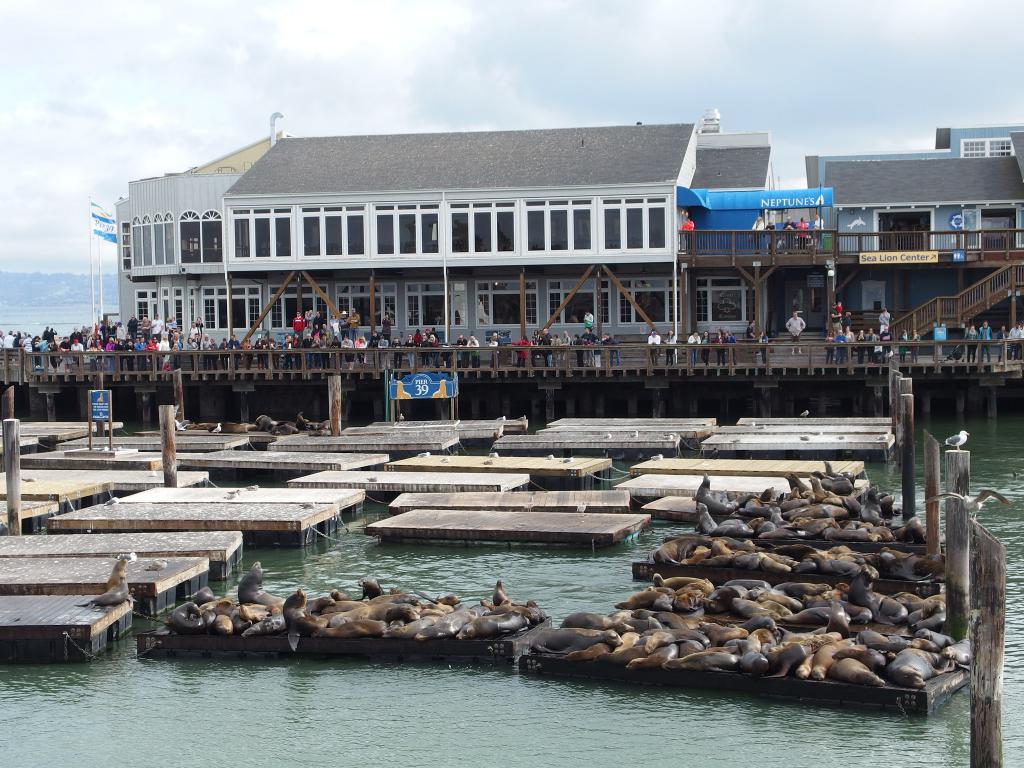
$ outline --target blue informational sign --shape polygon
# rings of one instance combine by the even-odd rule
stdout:
[[[949,225],[951,230],[962,230],[964,227],[964,217],[962,212],[953,212],[949,218]]]
[[[111,416],[111,394],[110,390],[89,390],[91,418],[93,421],[106,422],[110,420]]]
[[[423,372],[408,375],[399,379],[395,379],[390,382],[389,395],[392,400],[431,399],[449,399],[455,397],[458,393],[458,384],[457,379],[443,373],[435,373]]]
[[[947,341],[947,330],[946,326],[937,326],[933,328],[933,339],[936,341]]]
[[[728,210],[773,210],[819,208],[833,207],[833,187],[822,187],[805,189],[736,191],[726,190],[691,189],[684,187],[677,187],[677,205],[682,207],[695,206],[717,211]]]
[[[966,258],[965,250],[953,250],[952,253],[952,262],[965,262]]]

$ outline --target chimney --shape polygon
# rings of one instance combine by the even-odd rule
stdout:
[[[276,121],[285,117],[279,112],[275,112],[270,117],[270,146],[273,147],[276,143],[277,139],[276,132]]]
[[[721,117],[718,108],[710,108],[705,111],[699,123],[698,129],[698,133],[703,134],[717,134],[721,132]]]

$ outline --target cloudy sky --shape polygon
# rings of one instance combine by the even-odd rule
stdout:
[[[912,2],[802,3],[563,0],[374,2],[189,2],[0,2],[0,169],[0,204],[8,213],[0,238],[0,270],[88,271],[87,211],[89,195],[111,209],[129,180],[189,168],[264,136],[271,111],[285,113],[280,127],[294,136],[693,121],[708,107],[720,108],[724,130],[771,130],[776,173],[784,185],[803,185],[803,154],[931,147],[935,127],[1024,121],[1018,6],[1011,2]],[[113,246],[107,246],[107,269],[114,267]]]

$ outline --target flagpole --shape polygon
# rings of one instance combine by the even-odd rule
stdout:
[[[89,255],[90,277],[90,293],[91,313],[90,326],[94,325],[96,318],[95,287],[95,277],[93,255],[93,219],[92,202],[90,196],[89,215]]]
[[[98,317],[102,317],[104,313],[104,297],[103,280],[102,257],[102,241],[97,241],[96,245],[97,253],[97,269],[99,288],[99,313]]]

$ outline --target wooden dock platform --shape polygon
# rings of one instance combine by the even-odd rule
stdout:
[[[123,553],[135,552],[141,558],[183,557],[208,559],[211,579],[225,579],[241,559],[243,550],[243,536],[238,531],[205,531],[200,532],[175,532],[102,534],[98,533],[11,537],[0,537],[0,558],[75,558],[90,557],[112,559]]]
[[[748,434],[734,435],[716,434],[704,440],[701,445],[702,452],[716,450],[718,456],[740,458],[794,458],[813,459],[854,458],[866,461],[886,462],[891,457],[895,444],[895,438],[892,433],[871,435],[813,434],[766,434],[762,435]]]
[[[387,436],[382,438],[380,434],[322,437],[303,435],[294,435],[281,438],[268,446],[268,451],[276,452],[281,451],[356,453],[387,453],[393,457],[404,457],[425,452],[444,454],[451,452],[460,444],[455,432],[410,430],[400,436]]]
[[[555,458],[519,456],[483,456],[459,455],[447,457],[435,456],[415,457],[389,462],[387,469],[393,471],[528,473],[532,482],[543,490],[588,490],[594,487],[594,476],[599,476],[613,465],[610,458],[586,457]]]
[[[891,425],[890,417],[808,417],[776,417],[770,418],[746,417],[737,419],[736,425],[748,426],[752,424],[781,425],[790,425],[795,424],[807,426],[850,425],[870,425],[888,429]]]
[[[73,512],[51,519],[50,530],[55,533],[109,532],[198,531],[226,530],[242,532],[246,545],[269,545],[302,546],[315,540],[319,533],[330,535],[336,530],[341,516],[341,507],[336,503],[182,503],[123,503],[110,506],[103,505]],[[362,505],[363,491],[346,491],[354,495],[351,507]]]
[[[115,456],[105,456],[85,454],[78,450],[45,452],[23,456],[21,460],[22,469],[79,470],[121,470],[157,472],[162,471],[162,458],[160,453],[126,450]]]
[[[800,424],[767,424],[760,422],[744,425],[719,426],[714,434],[744,434],[799,435],[804,434],[813,435],[817,434],[830,435],[877,435],[889,433],[890,429],[888,424],[883,427],[871,424],[846,424],[839,422],[809,425],[802,419]]]
[[[391,459],[387,453],[331,453],[271,451],[236,451],[230,450],[207,453],[187,454],[177,456],[179,466],[222,472],[240,471],[247,472],[281,472],[290,474],[331,470],[339,471],[382,467]]]
[[[22,434],[19,438],[19,448],[22,456],[35,453],[39,447],[39,439],[34,437],[26,437]],[[0,456],[3,456],[3,448],[2,441],[0,441]]]
[[[614,487],[628,492],[632,497],[647,499],[669,496],[693,497],[703,480],[702,476],[694,475],[646,474],[634,477],[619,483]],[[711,490],[724,492],[732,497],[752,493],[759,494],[771,486],[775,494],[787,493],[791,490],[788,482],[782,478],[774,476],[739,476],[717,475],[711,478]],[[860,479],[854,482],[854,495],[858,496],[866,491],[869,484],[867,480]]]
[[[110,575],[114,559],[93,557],[27,558],[0,558],[0,595],[99,595],[106,590],[106,582]],[[187,599],[208,583],[209,561],[204,557],[165,558],[165,567],[153,571],[148,568],[161,564],[150,558],[141,558],[127,565],[127,581],[138,610],[149,615],[154,615],[172,606],[178,597]]]
[[[87,595],[49,596],[0,596],[0,663],[86,661],[105,650],[109,643],[126,634],[132,626],[132,610],[129,602],[103,609],[81,606],[92,597]]]
[[[630,468],[630,475],[657,474],[727,476],[768,476],[783,477],[790,473],[804,477],[816,472],[825,472],[824,461],[809,461],[774,459],[715,459],[693,458],[666,458],[659,460],[650,460],[636,464]],[[862,477],[864,473],[864,461],[840,460],[830,462],[835,472],[850,472],[856,477]]]
[[[235,488],[206,487],[202,488],[157,488],[135,494],[125,501],[129,503],[174,504],[195,504],[200,505],[214,503],[251,504],[255,503],[266,504],[337,504],[342,512],[357,508],[365,495],[362,491],[347,489],[324,489],[250,486]]]
[[[443,510],[430,509],[411,511],[369,524],[364,531],[387,542],[511,542],[601,547],[613,545],[632,537],[649,524],[650,516],[642,514],[552,514],[544,512],[504,512],[480,510]]]
[[[653,519],[666,520],[676,522],[696,522],[699,518],[696,501],[692,497],[676,496],[663,496],[644,504],[640,509],[645,513],[650,514]],[[711,516],[718,519],[725,516]]]
[[[176,433],[176,450],[183,452],[202,452],[227,450],[244,447],[250,443],[246,434],[232,434],[183,431]],[[161,437],[157,435],[135,435],[133,436],[117,436],[113,438],[114,449],[127,448],[150,452],[161,452]],[[63,444],[65,450],[72,448],[84,448],[88,446],[87,439],[77,439]]]
[[[526,488],[531,480],[528,474],[502,474],[429,472],[325,471],[288,481],[289,487],[319,488],[359,488],[372,496],[395,495],[407,492],[446,492],[451,494],[512,491]]]
[[[402,493],[389,506],[389,512],[394,515],[418,509],[464,509],[514,512],[579,513],[581,505],[585,512],[627,513],[631,511],[630,495],[624,491],[529,491],[525,492],[427,493]]]
[[[41,443],[52,445],[69,441],[87,438],[89,434],[89,422],[72,422],[20,421],[19,431],[22,437],[36,438]],[[111,425],[115,431],[123,429],[124,425],[122,421],[116,421]],[[96,433],[96,424],[93,428],[94,436]]]
[[[40,529],[45,523],[46,519],[59,513],[61,504],[55,501],[23,501],[21,507],[21,528],[23,533],[32,533]],[[5,522],[7,518],[7,500],[0,500],[0,522]],[[4,541],[7,537],[0,536],[0,542]],[[14,537],[14,541],[20,537]]]
[[[488,444],[504,434],[526,434],[528,430],[528,418],[524,416],[514,419],[509,419],[504,417],[493,419],[471,419],[428,421],[407,420],[398,422],[374,422],[368,426],[374,428],[388,426],[416,429],[421,428],[450,430],[457,432],[461,442],[465,443],[484,442]]]
[[[109,493],[116,494],[128,494],[163,486],[163,476],[161,472],[136,470],[91,470],[85,471],[38,469],[26,469],[21,472],[23,487],[23,498],[26,487],[31,492],[36,491],[45,486],[67,484],[84,484],[86,488],[100,488],[78,498]],[[209,478],[208,472],[177,472],[179,487],[197,486],[206,483]],[[0,472],[0,488],[4,486],[3,474]]]
[[[717,424],[717,419],[700,417],[688,418],[590,418],[569,417],[558,419],[547,424],[546,429],[565,429],[581,431],[622,430],[654,431],[667,430],[682,433],[693,430],[713,429]]]
[[[833,680],[817,681],[792,677],[754,677],[738,672],[714,672],[655,669],[632,669],[598,660],[589,662],[569,661],[562,656],[530,653],[519,658],[520,673],[577,678],[593,681],[610,681],[651,686],[708,689],[795,700],[810,704],[835,706],[845,708],[852,706],[880,709],[902,717],[908,714],[932,715],[958,690],[969,683],[969,671],[958,670],[940,675],[928,681],[923,689],[902,688],[887,684],[883,688],[838,682]]]
[[[94,479],[87,473],[68,472],[44,480],[28,476],[30,472],[26,471],[22,473],[22,484],[21,497],[23,501],[55,502],[62,506],[67,505],[73,506],[80,501],[107,494],[109,490],[109,483]],[[6,479],[4,474],[0,472],[0,500],[6,500]]]
[[[528,650],[535,634],[550,627],[550,619],[540,624],[506,636],[486,640],[444,639],[419,641],[412,639],[383,638],[344,639],[324,637],[300,637],[296,650],[292,652],[286,635],[248,637],[204,635],[180,635],[161,630],[140,633],[135,636],[139,656],[166,658],[185,657],[215,658],[227,655],[233,659],[243,658],[311,656],[356,656],[397,662],[412,661],[512,664]]]
[[[657,454],[674,456],[678,453],[681,439],[679,434],[664,430],[644,432],[636,431],[603,431],[587,432],[565,429],[539,432],[535,434],[504,436],[494,442],[493,450],[503,455],[540,456],[553,455],[557,457],[580,455],[593,455],[617,458],[630,458],[651,456]]]

